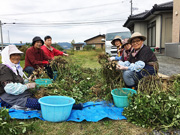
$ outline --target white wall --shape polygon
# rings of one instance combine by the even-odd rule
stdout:
[[[145,22],[135,22],[134,25],[134,32],[140,32],[143,36],[147,37],[147,23]],[[146,44],[147,44],[147,40],[143,42],[145,43]]]

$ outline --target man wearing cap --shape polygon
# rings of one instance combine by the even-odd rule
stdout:
[[[44,43],[42,39],[39,37],[37,36],[33,38],[32,43],[32,47],[28,48],[26,52],[25,60],[25,64],[24,71],[28,73],[30,77],[30,75],[34,72],[33,71],[39,67],[43,67],[47,65],[48,64],[50,63],[47,61],[52,59],[52,58],[47,56],[41,48],[41,47]]]
[[[52,57],[50,58],[54,58],[54,56],[60,56],[58,55],[65,56],[69,56],[69,55],[63,52],[58,50],[51,46],[52,42],[52,40],[51,36],[46,36],[44,39],[44,44],[45,45],[41,46],[41,48],[47,56]]]
[[[141,35],[141,33],[137,32],[135,32],[131,37],[129,40],[129,42],[132,46],[133,49],[131,53],[128,61],[122,61],[118,62],[117,69],[123,70],[123,78],[127,87],[136,87],[139,80],[145,76],[149,75],[153,75],[157,73],[158,69],[158,63],[157,59],[155,55],[150,48],[143,43],[146,39],[146,37]]]
[[[123,51],[122,44],[122,40],[120,36],[115,36],[113,40],[111,42],[112,45],[117,47],[117,56],[115,57],[110,57],[109,61],[110,59],[110,61],[114,60],[118,61],[121,60],[122,53]]]

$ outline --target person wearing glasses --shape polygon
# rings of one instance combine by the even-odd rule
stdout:
[[[144,42],[146,39],[147,38],[140,33],[138,32],[134,32],[128,42],[132,45],[133,50],[132,50],[128,61],[119,61],[117,66],[117,70],[118,69],[123,71],[123,78],[126,85],[126,86],[130,88],[135,87],[137,88],[138,81],[145,76],[150,75],[155,75],[158,71],[158,62],[156,57],[152,50],[151,51],[150,47],[145,45]]]

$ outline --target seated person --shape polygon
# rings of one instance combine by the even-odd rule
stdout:
[[[26,52],[25,60],[25,64],[24,71],[28,73],[29,77],[33,72],[33,71],[39,67],[45,67],[45,68],[47,71],[49,77],[52,78],[53,78],[53,73],[48,71],[52,71],[48,69],[51,68],[47,65],[49,64],[48,60],[52,60],[52,58],[47,56],[41,48],[41,47],[44,43],[42,39],[39,37],[37,36],[33,38],[32,43],[32,47],[28,48]]]
[[[117,56],[115,57],[111,57],[110,56],[109,61],[115,60],[117,61],[121,60],[121,58],[123,51],[122,44],[122,40],[120,36],[115,36],[115,37],[111,42],[112,45],[117,47]]]
[[[24,84],[23,76],[23,72],[22,68],[19,63],[20,63],[21,54],[24,53],[17,49],[15,45],[10,45],[6,47],[5,47],[2,52],[1,54],[2,58],[2,63],[4,64],[0,64],[0,102],[2,107],[6,107],[9,108],[16,105],[17,108],[17,106],[20,108],[30,108],[39,110],[41,109],[38,99],[32,97],[32,94],[27,90],[34,87],[35,89],[36,83],[30,83]],[[81,103],[79,104],[75,104],[73,105],[73,109],[77,109],[81,110],[83,108],[83,104]]]
[[[20,63],[21,54],[24,53],[17,49],[15,45],[10,45],[6,47],[5,47],[2,52],[1,54],[2,56],[2,64],[0,64],[0,96],[1,106],[4,107],[10,108],[11,107],[14,105],[18,106],[23,107],[31,108],[40,110],[40,104],[38,103],[38,99],[30,97],[32,96],[30,92],[26,91],[30,88],[35,88],[36,83],[30,83],[24,84],[23,76],[23,72],[22,68],[19,63]]]
[[[131,45],[128,41],[128,39],[125,39],[123,42],[122,48],[124,48],[122,55],[121,61],[125,61],[129,60],[129,57],[132,50],[133,50]]]
[[[54,56],[60,56],[58,55],[65,56],[69,56],[69,55],[63,52],[58,50],[51,46],[52,42],[52,38],[50,36],[46,36],[44,39],[44,44],[45,45],[41,46],[41,48],[47,56],[51,57],[53,60]]]
[[[129,59],[128,61],[119,61],[117,67],[117,69],[123,70],[123,78],[125,83],[127,87],[136,87],[138,83],[139,80],[145,76],[149,75],[153,75],[157,73],[158,68],[158,64],[157,59],[155,55],[151,49],[143,43],[146,39],[146,37],[141,35],[141,33],[137,32],[135,32],[131,37],[129,40],[129,42],[132,46],[133,49],[130,54]]]

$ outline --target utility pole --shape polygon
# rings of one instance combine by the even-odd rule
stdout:
[[[10,45],[10,40],[9,31],[8,29],[8,39]]]
[[[132,15],[132,0],[130,0],[131,6],[131,17]]]
[[[2,28],[2,24],[0,19],[0,24],[1,36],[1,50],[3,50],[3,41]]]

